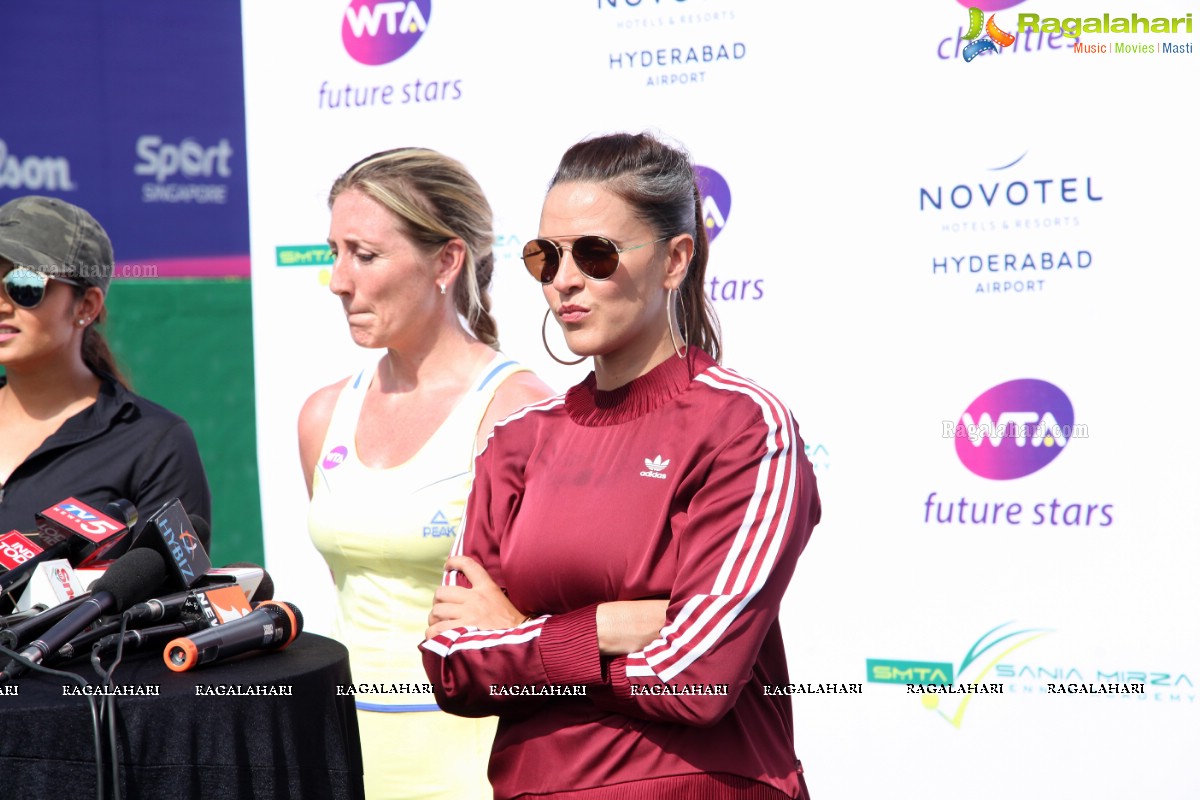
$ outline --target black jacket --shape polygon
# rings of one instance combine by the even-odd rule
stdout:
[[[178,497],[189,514],[211,521],[211,494],[192,430],[182,418],[135,394],[104,375],[96,403],[68,419],[23,462],[0,487],[0,535],[14,529],[24,532],[37,530],[35,514],[71,496],[98,510],[114,499],[127,499],[135,505],[143,522],[166,502]],[[7,379],[0,374],[0,387]],[[209,540],[202,541],[207,551]]]

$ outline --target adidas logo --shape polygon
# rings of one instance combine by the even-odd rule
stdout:
[[[667,477],[663,472],[670,463],[669,459],[664,460],[660,454],[651,459],[645,459],[644,464],[648,470],[640,472],[640,476],[661,479],[665,480]]]

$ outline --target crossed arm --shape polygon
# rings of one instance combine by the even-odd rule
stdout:
[[[436,590],[425,637],[431,639],[450,629],[471,626],[484,630],[502,630],[514,628],[531,618],[515,607],[482,566],[468,556],[451,556],[444,567],[448,571],[459,571],[469,580],[471,587],[443,585]],[[601,603],[596,609],[597,645],[602,656],[627,655],[645,648],[657,638],[666,622],[667,599],[658,600],[614,601]]]

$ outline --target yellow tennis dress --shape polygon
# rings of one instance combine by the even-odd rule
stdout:
[[[472,478],[478,428],[496,389],[508,376],[525,368],[498,353],[425,445],[404,464],[382,470],[365,466],[358,457],[354,437],[363,400],[375,373],[375,362],[351,378],[339,396],[315,471],[309,515],[310,537],[331,568],[338,592],[334,635],[348,647],[355,686],[367,798],[374,800],[389,798],[442,798],[456,800],[493,797],[486,771],[495,730],[495,718],[469,719],[448,715],[437,708],[419,653],[435,588],[440,584],[444,564],[460,526]]]

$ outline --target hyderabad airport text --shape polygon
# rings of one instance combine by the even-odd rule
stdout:
[[[1079,250],[1074,253],[1068,251],[1015,254],[1014,253],[936,257],[932,258],[932,274],[969,274],[1015,272],[1020,272],[1029,270],[1046,272],[1064,269],[1087,269],[1092,265],[1093,257],[1089,250]]]

